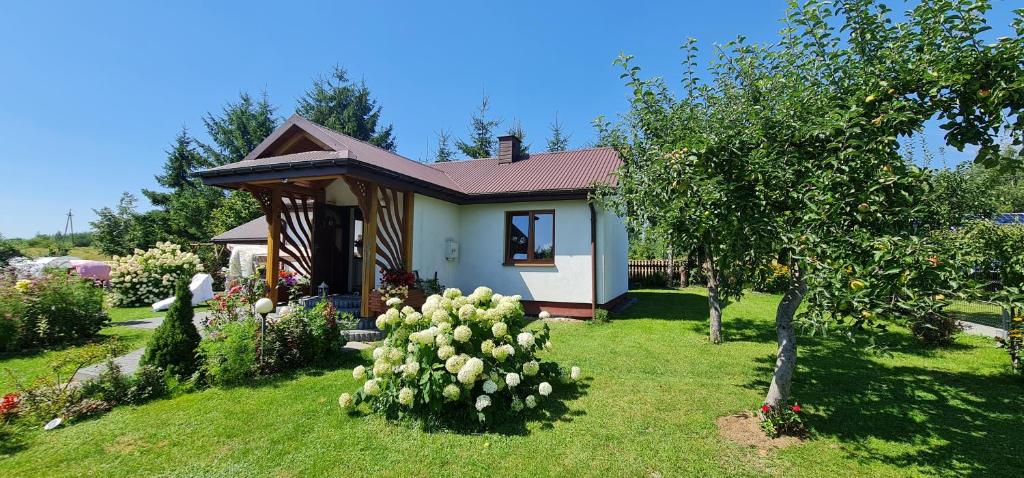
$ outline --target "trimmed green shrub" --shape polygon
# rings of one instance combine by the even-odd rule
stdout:
[[[151,365],[164,369],[168,374],[178,376],[191,376],[198,368],[197,351],[200,341],[200,336],[193,322],[194,313],[191,302],[192,295],[186,282],[180,281],[177,287],[176,300],[170,306],[162,323],[156,330],[148,345],[140,363],[144,365]]]
[[[223,324],[215,330],[210,331],[209,335],[200,342],[199,351],[203,371],[208,382],[214,385],[222,385],[242,383],[251,379],[258,371],[258,363],[257,346],[259,323],[256,319],[250,318]]]

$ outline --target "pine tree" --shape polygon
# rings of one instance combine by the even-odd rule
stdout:
[[[547,149],[551,152],[558,152],[567,150],[571,134],[566,136],[563,132],[563,128],[556,111],[554,122],[550,125],[551,135],[547,142]]]
[[[515,136],[520,139],[519,154],[520,157],[526,157],[529,153],[530,144],[525,142],[526,134],[521,122],[517,119],[513,119],[512,124],[506,134]]]
[[[143,189],[143,194],[156,206],[166,206],[171,199],[172,195],[184,190],[195,189],[199,183],[192,175],[199,169],[210,166],[209,162],[194,148],[194,141],[188,133],[187,128],[183,127],[180,133],[175,139],[174,145],[171,150],[167,152],[167,158],[163,167],[163,174],[155,176],[157,183],[171,192],[163,192]]]
[[[393,134],[393,125],[380,126],[381,107],[371,96],[370,91],[364,82],[357,84],[349,80],[346,70],[340,67],[336,67],[331,75],[314,80],[313,85],[298,101],[296,112],[307,119],[331,129],[394,152],[396,146]]]
[[[438,145],[435,157],[435,162],[446,162],[454,160],[455,153],[451,148],[450,143],[451,139],[449,131],[442,129],[437,133],[438,141]]]
[[[258,100],[254,100],[248,93],[241,93],[237,103],[230,103],[225,106],[219,117],[209,113],[202,119],[208,134],[213,141],[212,145],[197,142],[212,166],[217,166],[239,161],[243,158],[276,129],[278,121],[274,118],[275,108],[270,104],[265,91]]]
[[[180,281],[177,285],[176,298],[169,308],[162,323],[155,331],[147,346],[144,354],[140,362],[141,365],[149,365],[161,368],[170,375],[182,377],[190,376],[199,368],[196,353],[200,340],[200,336],[193,321],[194,313],[192,305],[192,295],[186,281]]]
[[[484,95],[478,108],[478,112],[471,117],[471,135],[470,140],[466,142],[459,140],[456,145],[458,149],[471,158],[475,159],[480,158],[488,158],[494,156],[494,139],[493,130],[500,125],[500,120],[494,120],[488,119],[488,97]]]

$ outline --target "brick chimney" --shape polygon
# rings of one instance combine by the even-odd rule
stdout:
[[[505,164],[520,160],[520,150],[521,142],[520,138],[514,135],[506,135],[498,137],[499,144],[498,155],[498,160],[499,164]]]

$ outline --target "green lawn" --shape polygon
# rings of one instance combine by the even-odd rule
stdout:
[[[754,293],[724,309],[727,344],[713,346],[706,341],[706,302],[699,288],[681,292],[641,291],[633,294],[640,302],[608,325],[552,324],[555,346],[549,357],[567,365],[581,365],[587,378],[580,394],[548,408],[524,424],[513,424],[494,434],[426,433],[374,417],[349,417],[338,411],[336,396],[357,386],[349,373],[358,357],[333,370],[316,370],[242,388],[208,390],[114,411],[102,417],[48,433],[30,432],[22,449],[0,460],[0,476],[361,476],[365,475],[398,476],[895,476],[954,475],[1013,476],[1023,468],[1021,406],[1024,381],[1008,374],[1008,358],[986,338],[960,337],[953,346],[937,351],[919,347],[900,329],[885,337],[895,351],[880,357],[839,339],[803,338],[794,393],[804,407],[814,438],[799,446],[762,454],[721,439],[714,423],[717,417],[757,407],[762,397],[773,361],[775,333],[771,317],[779,297]]]
[[[13,355],[0,355],[0,395],[16,390],[16,380],[26,384],[36,377],[49,373],[48,365],[59,353],[81,345],[69,345],[56,348]],[[122,324],[128,321],[162,316],[163,312],[155,313],[148,307],[138,307],[136,308],[115,308],[110,310],[111,324],[100,332],[100,340],[108,340],[115,337],[126,349],[132,349],[144,346],[147,339],[152,334],[152,330],[127,327]]]
[[[77,257],[88,260],[109,261],[113,258],[104,254],[94,247],[74,247],[69,250],[67,255]],[[41,257],[50,255],[46,247],[28,247],[21,250],[22,253],[29,257]]]

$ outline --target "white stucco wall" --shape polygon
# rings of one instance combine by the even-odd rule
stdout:
[[[358,205],[357,199],[346,182],[344,180],[338,179],[329,184],[325,189],[325,199],[328,204],[340,206],[351,206]]]
[[[413,267],[424,278],[432,277],[436,270],[442,284],[468,292],[480,285],[486,285],[503,294],[521,294],[525,300],[584,303],[591,303],[590,212],[585,200],[526,202],[467,205],[457,205],[416,194],[414,209]],[[551,266],[504,266],[505,211],[542,210],[555,210],[555,264]],[[623,221],[612,213],[598,208],[598,303],[604,303],[627,291],[627,234]],[[450,238],[459,242],[459,257],[455,262],[445,259],[446,241]]]
[[[460,221],[458,205],[417,194],[414,197],[413,215],[414,219],[413,230],[413,269],[419,272],[420,276],[425,279],[431,278],[436,271],[441,284],[450,285],[456,283],[459,261],[448,261],[445,256],[446,240],[451,239],[459,241]]]
[[[624,220],[610,211],[598,208],[598,218],[599,232],[598,236],[599,282],[598,292],[599,303],[605,303],[628,291],[628,234]]]

